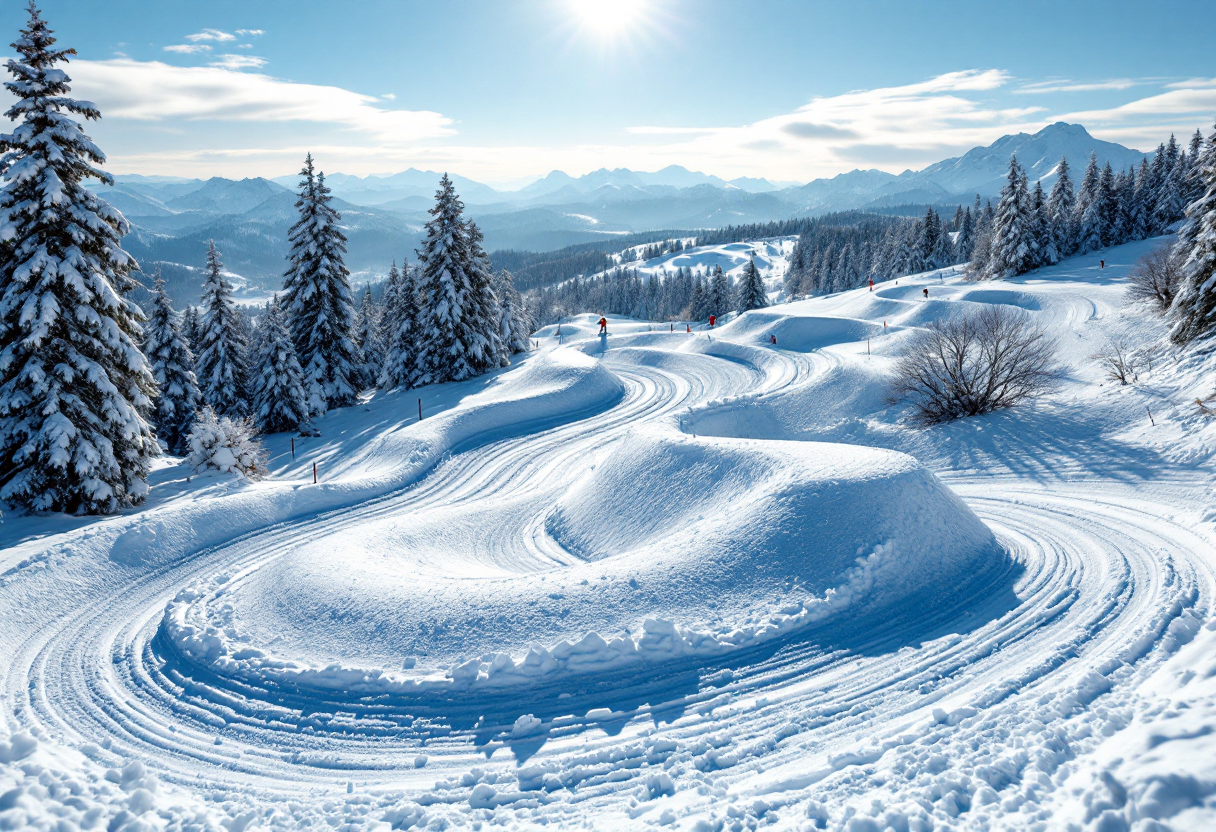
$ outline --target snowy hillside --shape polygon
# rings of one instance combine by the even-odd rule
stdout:
[[[271,478],[258,483],[192,472],[172,457],[160,460],[145,507],[110,518],[2,517],[0,537],[0,829],[472,828],[953,830],[1198,830],[1216,827],[1216,517],[1211,508],[1216,426],[1193,402],[1212,394],[1213,358],[1163,348],[1134,385],[1116,386],[1090,356],[1121,334],[1156,343],[1164,324],[1123,301],[1129,267],[1161,238],[1092,253],[1012,280],[968,283],[943,271],[743,314],[722,328],[681,332],[619,317],[598,337],[595,316],[581,315],[535,333],[538,347],[505,370],[465,382],[383,394],[317,418],[318,438],[269,437]],[[894,356],[919,326],[988,304],[1017,307],[1050,329],[1067,368],[1057,387],[1037,403],[923,430],[884,400]],[[752,256],[770,282],[782,275],[794,238],[693,248],[633,265],[646,273],[717,267],[736,274]]]
[[[788,262],[798,238],[794,235],[708,246],[690,247],[683,250],[648,259],[639,260],[647,246],[643,245],[627,249],[617,256],[618,263],[645,276],[663,276],[686,268],[694,273],[712,273],[718,266],[732,279],[739,279],[747,263],[753,259],[770,292],[780,289],[782,278],[788,268]],[[688,238],[684,243],[692,242],[694,238]]]

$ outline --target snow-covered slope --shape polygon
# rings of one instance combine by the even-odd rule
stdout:
[[[536,333],[541,347],[501,374],[456,385],[383,395],[320,419],[320,439],[269,438],[274,477],[255,486],[162,465],[148,507],[112,519],[5,518],[0,530],[0,828],[399,828],[960,829],[1199,830],[1216,824],[1216,514],[1211,509],[1216,426],[1191,402],[1211,394],[1212,357],[1161,349],[1131,387],[1114,386],[1090,357],[1112,336],[1157,343],[1162,322],[1122,302],[1128,267],[1157,240],[1088,255],[1016,280],[971,284],[944,272],[748,313],[713,331],[678,332],[617,318],[604,338],[585,314]],[[1017,306],[1057,335],[1067,372],[1056,390],[1035,404],[931,429],[916,428],[883,399],[893,355],[916,326],[990,302]],[[707,260],[730,251],[692,251],[678,255]]]

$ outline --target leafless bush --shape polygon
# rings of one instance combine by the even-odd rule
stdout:
[[[896,366],[894,383],[889,397],[892,402],[910,400],[915,410],[915,419],[924,424],[934,424],[1002,409],[1037,395],[1047,389],[1057,373],[1055,341],[1024,311],[1004,305],[991,305],[952,319],[935,322],[912,339]]]
[[[1116,336],[1109,339],[1104,347],[1090,357],[1099,362],[1110,379],[1117,381],[1122,385],[1127,385],[1135,381],[1140,364],[1139,356],[1133,351],[1129,339],[1121,336]]]
[[[1171,246],[1165,245],[1153,250],[1140,259],[1129,273],[1130,283],[1127,296],[1131,302],[1148,302],[1161,314],[1167,312],[1172,304],[1181,280],[1181,263],[1174,255]]]

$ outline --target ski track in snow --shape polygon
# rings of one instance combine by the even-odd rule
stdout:
[[[1212,732],[1216,719],[1186,721],[1213,709],[1216,580],[1211,525],[1184,511],[1204,488],[1197,467],[1172,466],[1150,485],[1060,459],[1049,478],[1009,448],[1006,469],[935,468],[996,535],[1011,559],[1004,568],[963,579],[948,603],[912,603],[830,619],[818,628],[719,656],[686,657],[622,673],[567,678],[534,688],[437,692],[432,695],[348,694],[215,671],[182,655],[162,632],[165,607],[183,588],[224,575],[230,592],[315,538],[441,507],[477,514],[490,504],[518,497],[527,508],[508,517],[479,556],[489,574],[524,574],[564,567],[578,561],[545,533],[543,508],[640,423],[664,421],[725,436],[797,431],[753,418],[797,396],[865,359],[865,343],[759,346],[776,318],[750,329],[742,318],[723,334],[684,336],[622,329],[605,354],[594,338],[576,342],[625,382],[623,401],[592,416],[453,453],[420,482],[349,506],[271,525],[149,568],[70,564],[73,537],[90,534],[88,525],[47,539],[62,557],[5,572],[0,598],[29,582],[25,603],[44,601],[56,614],[3,640],[2,709],[12,738],[0,748],[0,814],[49,828],[56,816],[85,827],[87,809],[122,824],[230,829],[322,823],[405,828],[482,823],[531,828],[539,823],[606,828],[746,829],[769,823],[780,829],[1205,829],[1215,822],[1212,745],[1185,745]],[[897,333],[930,313],[914,300],[926,284],[938,303],[1051,301],[1052,324],[1072,333],[1113,311],[1107,288],[976,285],[927,277],[771,310],[772,315],[853,314],[878,326],[889,316]],[[862,416],[825,422],[821,432],[882,447],[900,444]],[[1177,756],[1171,772],[1150,759],[1161,744]],[[18,749],[22,731],[38,737],[37,749]],[[574,339],[592,320],[562,325]]]

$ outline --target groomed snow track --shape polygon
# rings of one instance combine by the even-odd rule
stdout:
[[[1206,531],[1178,520],[1176,504],[1189,486],[1164,479],[1149,496],[1135,484],[1083,474],[1045,484],[1026,479],[944,472],[950,485],[993,530],[1010,561],[960,584],[950,604],[907,604],[715,658],[673,660],[627,676],[588,674],[540,689],[359,696],[217,673],[177,651],[161,631],[165,606],[182,588],[224,574],[233,587],[313,536],[439,505],[477,512],[479,504],[558,481],[641,422],[678,417],[713,400],[767,396],[797,387],[835,364],[819,355],[768,351],[762,366],[703,350],[678,352],[676,368],[645,360],[644,344],[602,356],[627,387],[621,403],[587,418],[454,453],[416,484],[355,505],[255,531],[165,565],[41,587],[68,597],[72,611],[21,634],[5,657],[2,699],[9,729],[39,736],[43,748],[71,747],[114,771],[114,796],[97,796],[100,805],[129,806],[131,760],[170,784],[148,816],[170,824],[195,797],[216,817],[286,826],[320,823],[407,827],[492,821],[527,828],[543,822],[605,829],[674,823],[681,828],[743,828],[938,829],[1060,829],[1126,820],[1136,799],[1091,757],[1097,748],[1149,706],[1140,693],[1162,674],[1177,674],[1175,659],[1214,617],[1213,541]],[[485,557],[494,569],[525,572],[561,566],[567,556],[543,533],[541,516],[506,530]],[[1140,818],[1168,818],[1209,799],[1202,795],[1139,804]],[[6,576],[11,591],[23,578],[15,569]],[[26,805],[19,794],[0,810]]]

